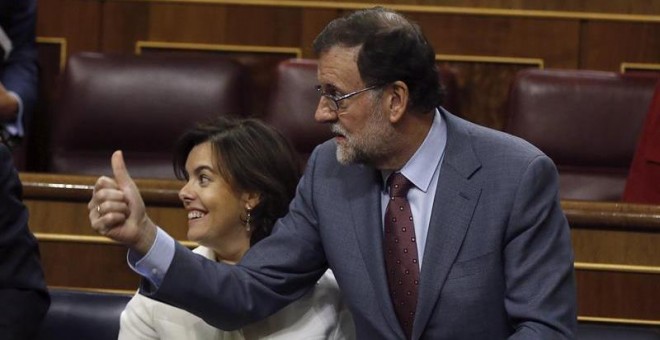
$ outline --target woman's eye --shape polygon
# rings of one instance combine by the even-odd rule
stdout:
[[[201,185],[209,184],[207,183],[211,180],[205,175],[200,175],[199,177],[199,181]]]

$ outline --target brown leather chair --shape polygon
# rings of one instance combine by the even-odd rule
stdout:
[[[544,70],[528,69],[517,74],[510,89],[508,108],[508,122],[505,131],[526,139],[547,154],[556,163],[560,176],[560,198],[567,199],[616,201],[621,200],[626,178],[635,150],[637,141],[653,92],[657,78],[653,75],[627,75],[610,72],[579,70]]]
[[[290,59],[280,63],[277,68],[277,79],[270,97],[269,105],[263,119],[283,133],[292,143],[304,162],[308,159],[315,146],[333,137],[329,125],[317,123],[313,117],[319,101],[319,95],[315,88],[318,84],[317,77],[317,59]],[[458,108],[457,89],[457,83],[455,75],[448,68],[440,68],[441,79],[447,93],[445,102],[451,106],[444,105],[444,107],[451,111]]]
[[[317,61],[310,59],[291,59],[282,62],[277,66],[276,79],[263,120],[283,133],[290,141],[305,163],[315,146],[332,137],[329,126],[317,123],[313,117],[319,101],[319,96],[315,88],[318,83],[316,75],[317,69]]]
[[[207,120],[216,115],[240,115],[244,112],[242,96],[245,92],[243,85],[243,70],[239,64],[221,57],[196,55],[188,56],[155,55],[147,56],[121,55],[93,53],[81,53],[70,56],[63,80],[60,100],[57,104],[53,120],[51,146],[52,151],[48,171],[57,173],[85,174],[90,175],[111,174],[110,157],[114,150],[122,149],[130,172],[135,177],[174,178],[171,163],[173,145],[183,131],[198,122]]]

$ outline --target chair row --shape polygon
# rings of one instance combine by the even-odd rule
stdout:
[[[70,56],[60,83],[59,93],[50,108],[46,129],[29,137],[23,151],[37,150],[42,167],[26,167],[28,171],[90,175],[110,174],[109,157],[113,150],[122,149],[134,177],[172,178],[171,149],[180,133],[194,124],[216,115],[239,116],[255,116],[275,126],[289,138],[304,161],[315,146],[332,137],[328,127],[315,122],[313,117],[319,98],[314,88],[316,84],[316,60],[292,59],[284,61],[277,66],[274,85],[265,101],[265,112],[249,112],[251,97],[245,70],[240,64],[228,58],[194,55],[175,55],[159,54],[138,56],[91,53],[81,53]],[[509,122],[504,131],[527,139],[548,154],[556,163],[560,172],[560,198],[614,201],[620,200],[628,172],[657,81],[658,75],[627,75],[610,72],[574,70],[541,70],[530,69],[519,72],[511,85],[507,110]],[[456,75],[442,67],[440,77],[448,95],[445,106],[450,111],[457,109],[458,89]]]
[[[135,177],[174,178],[171,163],[171,149],[176,139],[182,132],[196,123],[217,115],[260,118],[280,129],[291,141],[305,161],[315,146],[332,137],[329,129],[313,120],[319,97],[316,91],[316,60],[292,59],[281,62],[273,72],[275,80],[269,96],[262,99],[266,104],[252,105],[252,82],[247,68],[229,57],[183,54],[123,55],[119,54],[79,53],[70,57],[59,83],[59,90],[46,117],[39,117],[41,126],[47,126],[28,138],[20,153],[36,152],[40,154],[35,161],[21,168],[25,171],[92,175],[109,174],[109,156],[114,149],[122,149]],[[439,74],[445,86],[450,107],[457,105],[455,75],[444,67]],[[265,112],[249,112],[255,106],[266,107]]]
[[[560,176],[560,194],[562,199],[609,201],[621,201],[632,160],[635,153],[645,120],[649,113],[654,92],[658,90],[659,73],[622,74],[611,72],[577,70],[527,70],[517,74],[512,84],[509,95],[507,132],[525,139],[544,151],[556,163]]]
[[[120,314],[131,297],[129,295],[88,291],[60,289],[51,289],[51,306],[42,325],[37,340],[66,339],[90,339],[103,340],[118,339]],[[660,335],[660,329],[656,327],[647,327],[643,326],[608,323],[595,323],[579,322],[577,330],[576,338],[584,340],[604,340],[617,339],[640,340],[658,339]]]

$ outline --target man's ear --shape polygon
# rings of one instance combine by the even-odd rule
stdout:
[[[392,87],[389,95],[387,103],[389,112],[389,119],[391,123],[395,123],[399,121],[403,116],[406,111],[407,106],[409,98],[409,91],[408,87],[404,82],[400,81],[396,81],[388,86]]]

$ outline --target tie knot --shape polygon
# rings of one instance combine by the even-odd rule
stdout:
[[[403,174],[396,172],[398,173],[393,173],[389,176],[388,181],[389,189],[391,197],[405,197],[412,184]]]

